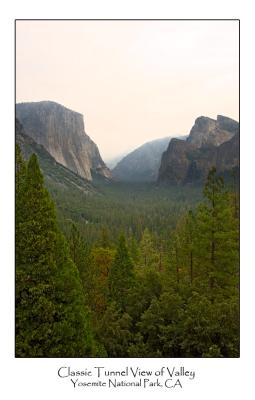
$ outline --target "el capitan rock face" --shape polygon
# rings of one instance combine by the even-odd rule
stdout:
[[[197,118],[193,127],[186,141],[182,141],[177,139],[172,139],[169,144],[168,149],[163,153],[158,177],[158,183],[180,184],[193,183],[203,183],[210,169],[215,166],[218,172],[225,173],[235,167],[239,167],[239,123],[229,118],[222,116],[218,116],[216,120],[205,117],[201,117]]]
[[[37,155],[40,167],[43,173],[45,180],[45,184],[49,189],[53,187],[55,192],[59,188],[68,190],[77,189],[83,193],[88,194],[96,192],[96,190],[92,183],[86,180],[73,172],[56,161],[43,146],[35,142],[31,137],[27,135],[17,117],[15,123],[16,144],[18,144],[21,150],[24,159],[28,160],[33,153]]]
[[[36,143],[43,145],[46,150],[52,155],[56,161],[87,180],[92,180],[92,172],[100,175],[106,178],[111,178],[111,174],[101,157],[97,146],[85,132],[83,118],[82,114],[72,111],[57,103],[49,101],[41,101],[43,102],[22,103],[16,104],[16,116],[22,124],[27,135],[34,139]]]

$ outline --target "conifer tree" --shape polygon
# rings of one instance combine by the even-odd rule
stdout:
[[[114,257],[114,251],[108,248],[96,247],[91,250],[90,264],[88,271],[87,279],[88,281],[87,290],[89,305],[91,309],[95,315],[95,319],[104,312],[106,308],[109,295],[109,286],[108,281],[109,273]]]
[[[116,301],[117,305],[122,309],[125,308],[128,291],[132,284],[134,278],[134,274],[133,269],[134,267],[131,259],[126,245],[126,241],[124,235],[121,235],[119,240],[115,257],[111,268],[109,274],[109,282],[110,296],[111,300]]]
[[[146,228],[143,233],[140,244],[140,259],[141,257],[140,264],[145,268],[154,267],[154,268],[158,267],[159,262],[159,258],[156,252],[154,245],[152,236],[148,228]]]
[[[98,321],[97,330],[98,340],[100,340],[107,353],[107,357],[127,357],[129,345],[132,340],[131,325],[132,327],[132,319],[126,312],[122,313],[116,303],[112,302],[107,308],[103,316]]]
[[[69,243],[70,255],[73,261],[76,265],[77,266],[83,262],[84,244],[81,235],[79,231],[74,223],[72,223],[69,238]]]
[[[194,242],[196,234],[196,220],[195,213],[191,210],[182,218],[181,218],[178,224],[174,238],[173,253],[174,257],[175,255],[176,272],[178,268],[178,276],[182,275],[182,280],[185,278],[187,282],[192,285],[195,277],[196,277],[195,258],[194,246]]]
[[[70,255],[75,265],[77,266],[83,287],[86,302],[88,301],[87,296],[88,298],[89,276],[88,278],[91,259],[90,248],[85,242],[81,234],[76,225],[72,222],[70,233],[68,237],[68,240]]]
[[[22,204],[25,187],[26,168],[26,164],[24,160],[23,159],[20,148],[17,144],[16,147],[16,163],[15,168],[16,166],[15,177],[16,201],[16,222],[22,216],[19,214],[22,210]]]
[[[236,286],[238,275],[238,236],[237,222],[234,216],[233,207],[230,200],[230,196],[224,185],[223,178],[217,176],[215,167],[208,173],[208,178],[204,190],[204,194],[206,201],[198,207],[197,218],[196,252],[198,259],[198,263],[201,269],[201,273],[206,277],[208,284],[211,293],[218,288],[228,288]]]
[[[92,338],[84,305],[84,301],[81,284],[77,268],[70,259],[65,241],[57,226],[54,206],[47,191],[44,186],[43,179],[36,156],[32,155],[28,163],[26,174],[21,154],[17,151],[17,200],[16,237],[16,357],[69,357],[84,356],[91,353]]]
[[[134,264],[137,264],[139,262],[140,254],[140,250],[136,239],[134,235],[132,235],[130,239],[129,237],[129,248],[130,254]]]
[[[111,242],[109,236],[109,232],[107,228],[108,227],[103,227],[100,233],[100,235],[99,246],[103,248],[111,248]]]

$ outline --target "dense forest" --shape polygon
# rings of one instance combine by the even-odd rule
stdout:
[[[36,156],[32,155],[28,161],[24,161],[18,146],[16,152],[16,357],[239,357],[239,196],[235,176],[226,184],[215,168],[211,169],[203,188],[199,187],[160,187],[155,184],[139,184],[95,182],[97,189],[94,194],[56,190],[49,184],[47,190]]]

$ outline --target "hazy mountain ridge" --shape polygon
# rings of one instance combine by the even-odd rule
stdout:
[[[131,152],[127,151],[123,153],[114,157],[110,157],[106,159],[105,158],[105,162],[107,166],[110,170],[114,169],[117,164],[129,153]]]
[[[85,178],[84,182],[77,183],[82,187],[87,186],[89,181],[100,179],[108,180],[112,178],[119,181],[128,182],[163,182],[173,184],[202,183],[207,175],[210,168],[214,165],[219,172],[225,173],[234,167],[239,167],[239,122],[219,114],[216,120],[203,116],[197,118],[188,136],[183,136],[175,138],[171,136],[147,142],[124,156],[111,171],[102,160],[97,146],[85,132],[82,114],[72,111],[57,103],[48,101],[30,103],[21,103],[16,105],[16,115],[24,129],[15,127],[19,133],[17,137],[24,153],[30,155],[32,150],[42,158],[41,162],[49,177],[54,176],[60,172],[60,166],[73,172],[71,182],[77,181],[78,177]],[[53,171],[56,164],[58,164],[58,172]],[[45,163],[46,159],[51,160],[47,167]],[[65,176],[67,172],[62,169],[62,172]]]
[[[163,138],[157,139],[146,143],[142,145],[125,156],[116,166],[112,171],[113,177],[118,180],[122,181],[139,182],[152,182],[157,180],[158,172],[160,165],[161,158],[162,154],[167,147],[171,138],[170,136]]]
[[[107,178],[111,178],[111,174],[101,157],[97,146],[85,132],[83,118],[82,114],[73,111],[57,103],[50,101],[42,101],[40,102],[20,103],[16,105],[16,116],[22,124],[27,135],[31,137],[37,143],[43,145],[46,150],[53,156],[55,160],[75,173],[88,180],[92,180],[92,171]]]

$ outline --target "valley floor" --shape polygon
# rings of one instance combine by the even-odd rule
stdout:
[[[94,182],[94,191],[86,193],[75,187],[71,190],[62,185],[57,185],[46,179],[49,192],[44,187],[43,178],[35,154],[26,163],[17,152],[16,179],[16,357],[239,357],[239,206],[238,192],[226,186],[215,170],[211,170],[204,188],[186,187],[161,187],[154,184],[139,184]]]

